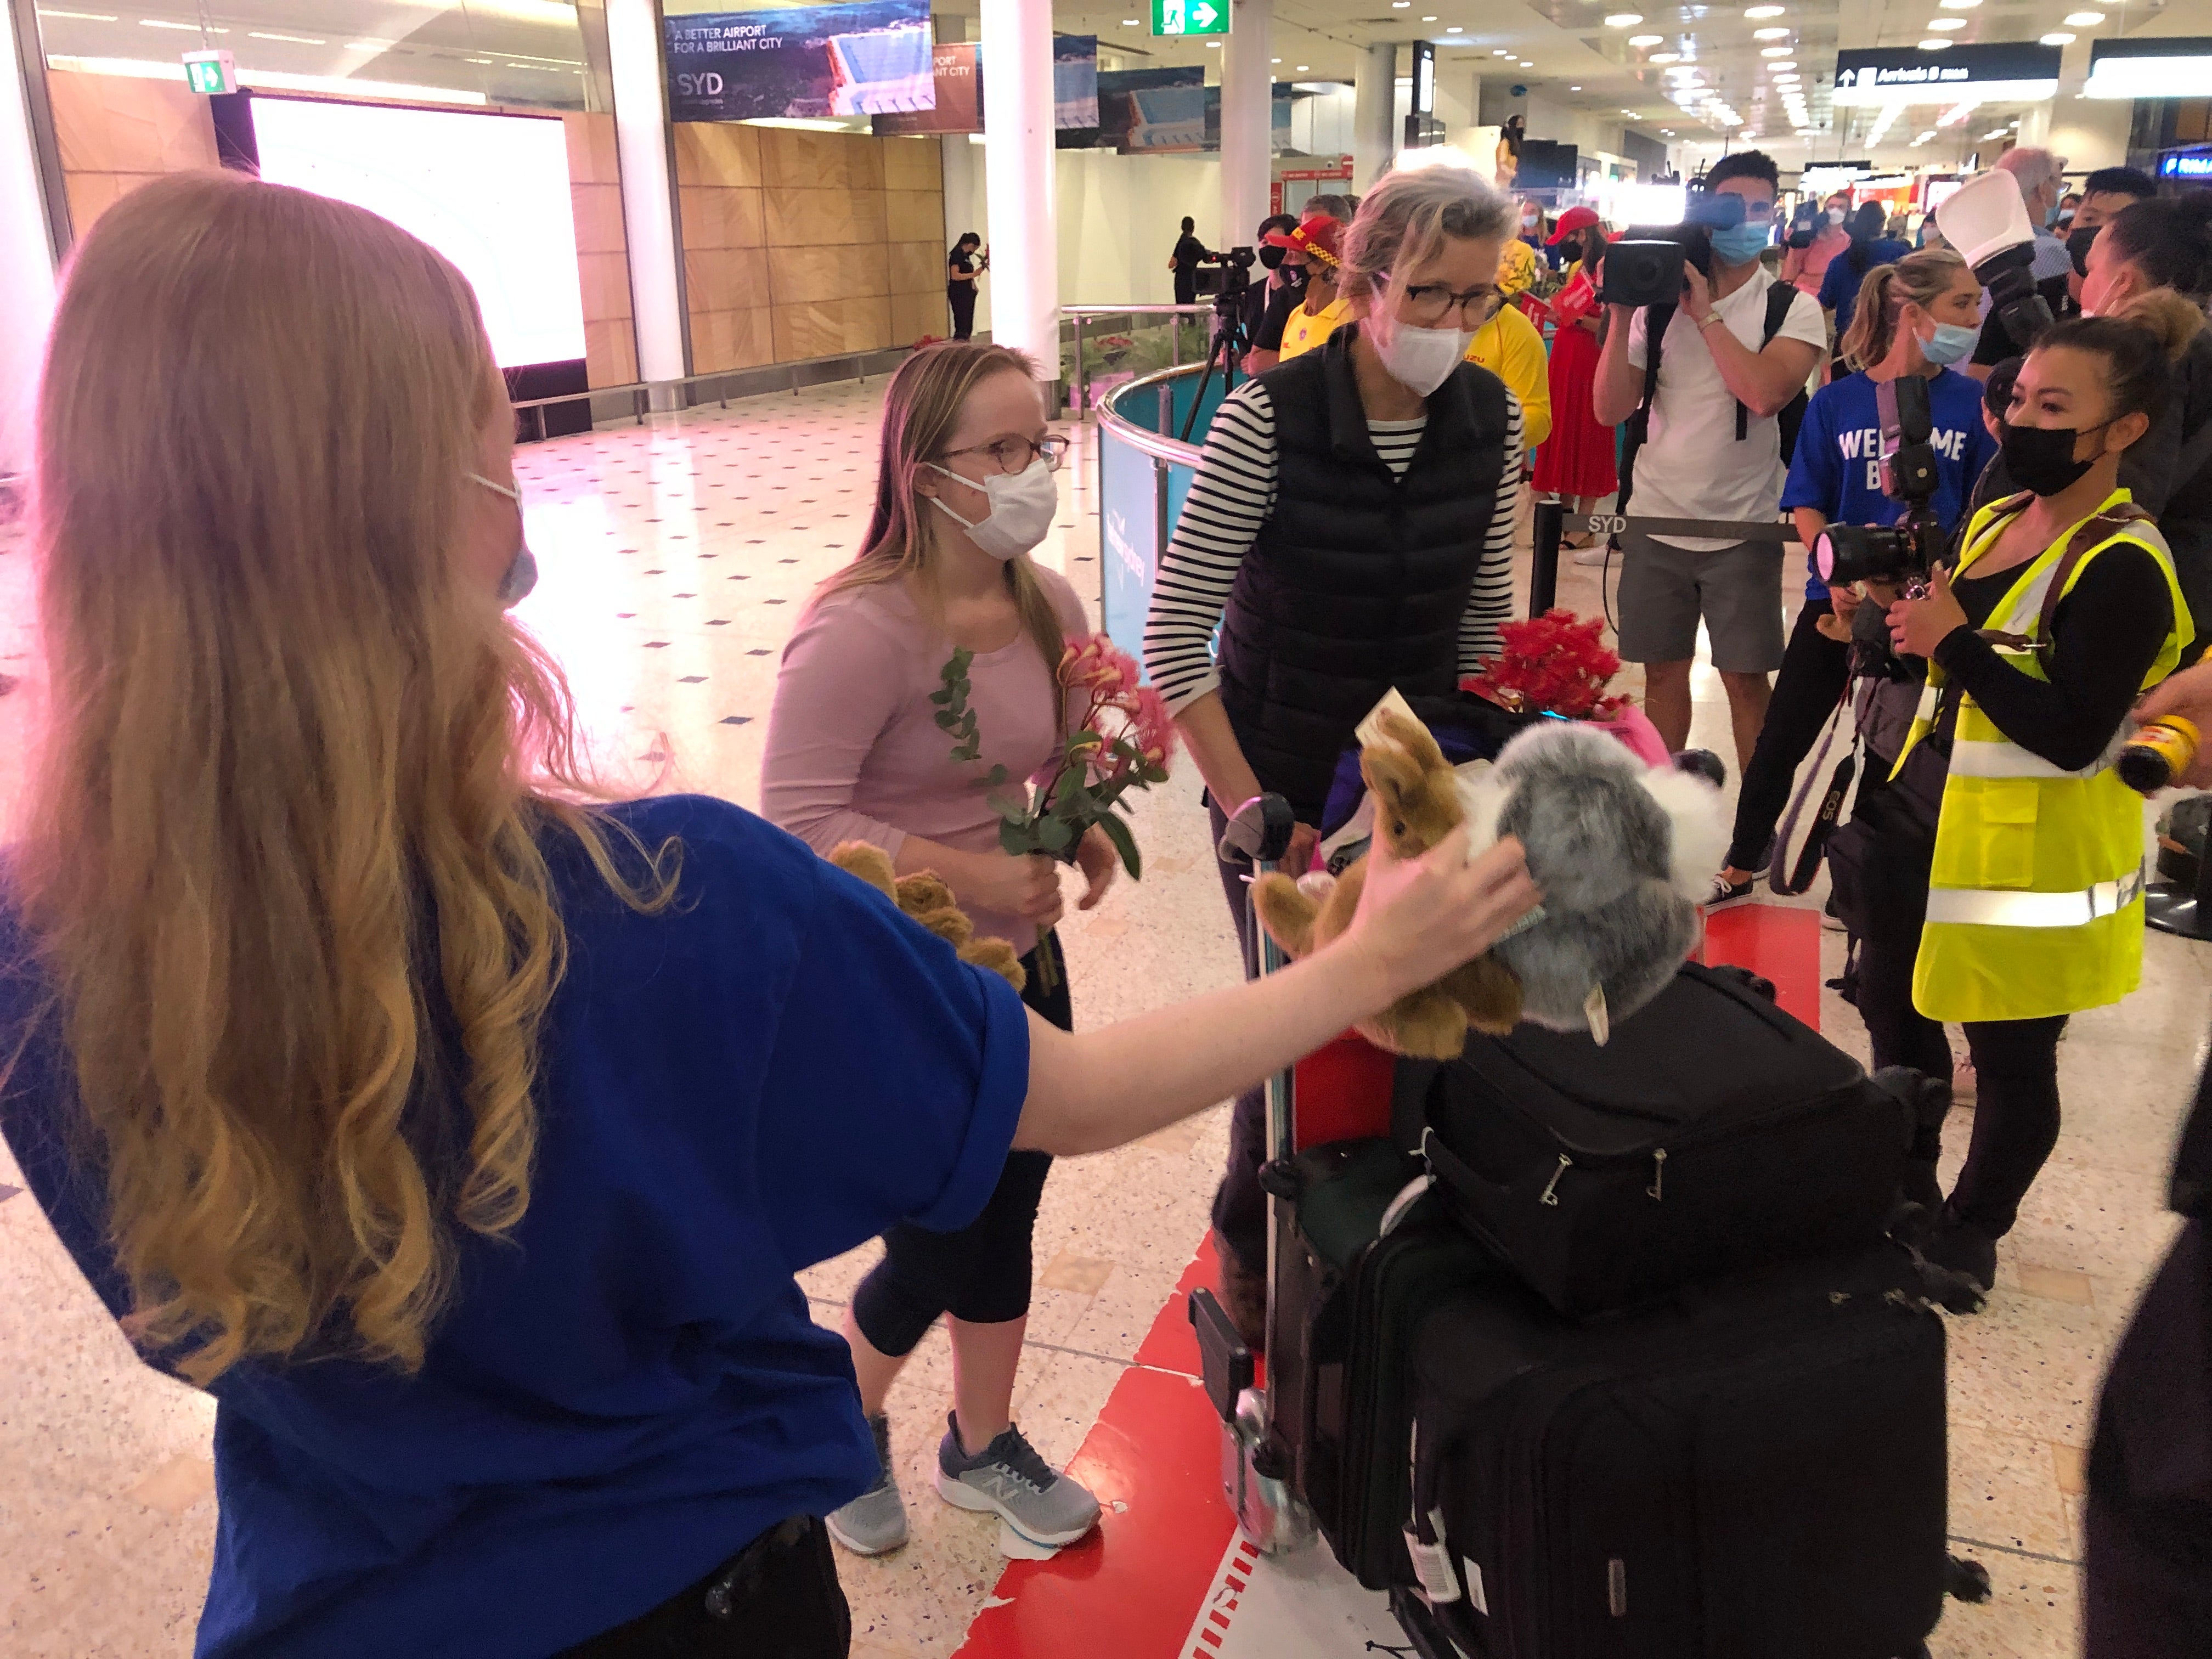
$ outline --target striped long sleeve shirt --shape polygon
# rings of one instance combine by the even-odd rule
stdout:
[[[1213,416],[1191,489],[1158,572],[1143,643],[1148,675],[1176,713],[1219,686],[1211,645],[1243,560],[1275,506],[1278,451],[1273,407],[1266,386],[1252,381],[1224,399]],[[1511,550],[1519,500],[1522,422],[1520,404],[1509,392],[1505,480],[1486,535],[1483,556],[1460,628],[1458,655],[1464,673],[1501,648],[1500,627],[1511,615]],[[1379,457],[1401,477],[1409,465],[1426,422],[1424,416],[1404,422],[1370,421],[1368,428]]]

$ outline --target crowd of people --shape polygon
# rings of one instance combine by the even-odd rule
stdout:
[[[611,800],[581,766],[561,673],[506,615],[533,568],[515,506],[509,404],[466,283],[423,244],[355,207],[229,174],[160,179],[105,213],[70,264],[39,402],[39,556],[54,713],[0,884],[0,1124],[61,1240],[149,1360],[215,1395],[222,1515],[202,1652],[842,1655],[850,1632],[832,1547],[880,1554],[908,1534],[884,1397],[927,1328],[947,1321],[955,1368],[934,1489],[1048,1547],[1089,1530],[1097,1498],[1039,1455],[1009,1415],[1031,1286],[1030,1235],[1053,1157],[1115,1146],[1235,1094],[1229,1164],[1214,1202],[1227,1308],[1256,1345],[1265,1298],[1262,1077],[1491,945],[1540,902],[1515,844],[1373,862],[1351,931],[1286,971],[1097,1030],[1074,1029],[1054,859],[1006,852],[978,769],[1029,777],[1064,743],[1073,708],[1056,672],[1082,607],[1032,556],[1054,522],[1062,459],[1027,356],[964,339],[915,353],[886,392],[873,507],[857,560],[817,592],[783,657],[756,816],[699,796]],[[1432,165],[1262,225],[1249,379],[1221,402],[1155,584],[1146,664],[1204,781],[1212,819],[1265,792],[1293,810],[1292,867],[1311,857],[1339,757],[1384,693],[1446,697],[1501,644],[1529,451],[1539,489],[1710,526],[1626,549],[1618,634],[1667,747],[1686,747],[1700,629],[1727,693],[1744,787],[1717,905],[1747,896],[1817,726],[1856,679],[1879,784],[1860,797],[1856,994],[1878,1060],[1952,1077],[1946,1023],[1966,1027],[1979,1097],[1968,1159],[1913,1242],[1978,1289],[2058,1133],[2057,1046],[2069,1016],[2124,997],[2142,973],[2141,805],[2107,764],[2133,709],[2212,718],[2212,665],[2188,671],[2207,585],[2212,194],[2169,199],[2094,174],[2074,207],[2056,325],[1969,378],[1960,365],[1990,345],[1979,283],[1954,252],[1885,247],[1870,225],[1830,217],[1789,269],[1772,161],[1740,151],[1705,176],[1723,213],[1672,305],[1604,301],[1605,227],[1586,210],[1534,229],[1589,295],[1545,346],[1520,307],[1522,210],[1474,171]],[[2117,1362],[2091,1459],[2088,1628],[2093,1656],[2185,1651],[2211,1610],[2212,1474],[2203,1460],[2212,1108],[2187,1139],[2175,1200],[2192,1218]],[[1785,537],[1898,519],[1876,465],[1882,387],[1926,384],[1948,566],[1908,586],[1820,580],[1784,637]],[[1022,986],[968,963],[817,854],[857,840],[940,880],[982,930],[1026,944]],[[814,1326],[793,1273],[881,1237],[840,1334]],[[1069,849],[1087,908],[1111,897],[1115,853],[1097,831]],[[946,743],[946,650],[964,660],[975,752]],[[2050,158],[2014,152],[2030,210],[2061,209]],[[1223,893],[1243,933],[1245,872],[1224,866]]]

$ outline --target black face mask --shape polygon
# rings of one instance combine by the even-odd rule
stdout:
[[[2091,246],[2095,240],[2101,227],[2088,227],[2070,231],[2065,240],[2075,275],[2086,278],[2087,273],[2087,258]]]
[[[2020,426],[2007,421],[2002,426],[2001,453],[2012,483],[2043,498],[2058,494],[2081,479],[2101,456],[2076,460],[2074,453],[2077,440],[2110,426],[2110,422],[2080,429]]]
[[[1263,266],[1270,270],[1276,270],[1282,265],[1286,250],[1278,246],[1265,246],[1259,250],[1258,258]]]
[[[1284,265],[1280,272],[1283,287],[1294,290],[1303,289],[1307,283],[1309,274],[1307,268],[1303,265],[1294,266]]]

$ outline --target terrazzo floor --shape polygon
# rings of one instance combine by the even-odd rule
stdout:
[[[518,464],[543,581],[520,614],[567,666],[599,763],[610,778],[710,791],[752,805],[779,649],[812,584],[855,550],[870,508],[880,380],[769,397],[531,447]],[[2066,1132],[2002,1251],[1999,1289],[1986,1315],[1951,1322],[1952,1528],[1993,1571],[1998,1595],[1986,1608],[1953,1607],[1930,1645],[1937,1659],[2050,1659],[2075,1653],[2082,1454],[2101,1365],[2172,1224],[2160,1206],[2167,1155],[2202,1058],[2212,954],[2154,934],[2142,993],[2076,1023],[2061,1054]],[[15,1659],[188,1653],[216,1528],[207,1401],[137,1365],[0,1154],[0,1650]],[[1079,1444],[1200,1241],[1226,1133],[1218,1110],[1115,1153],[1060,1163],[1048,1186],[1036,1236],[1036,1292],[1017,1414],[1047,1457],[1062,1461]],[[1212,868],[1194,781],[1185,771],[1139,808],[1147,878],[1063,926],[1079,1019],[1089,1026],[1232,980],[1237,955]],[[862,1659],[950,1656],[1000,1573],[996,1522],[946,1508],[927,1490],[926,1472],[949,1400],[950,1357],[940,1329],[927,1339],[892,1395],[893,1435],[915,1526],[911,1545],[883,1561],[841,1560]],[[20,789],[22,744],[39,700],[27,556],[13,532],[0,540],[0,672],[25,680],[0,701],[0,829]],[[1099,589],[1094,456],[1086,437],[1063,481],[1063,514],[1042,553],[1094,605]],[[866,1249],[805,1276],[821,1320],[831,1324],[873,1253]],[[1727,726],[1717,678],[1700,666],[1697,738],[1725,752]],[[1863,1052],[1856,1017],[1830,994],[1822,1024],[1840,1043]],[[1567,568],[1561,603],[1597,611],[1595,573]],[[1962,1110],[1948,1134],[1954,1167],[1972,1123]]]

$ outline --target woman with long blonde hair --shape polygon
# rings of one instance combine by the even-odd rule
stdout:
[[[51,708],[21,842],[0,860],[0,1127],[63,1243],[148,1359],[213,1394],[221,1523],[198,1650],[204,1655],[834,1655],[848,1624],[819,1517],[876,1478],[844,1344],[813,1326],[792,1273],[906,1220],[957,1229],[985,1204],[1011,1145],[1065,1154],[1107,1148],[1204,1107],[1484,948],[1534,901],[1516,851],[1384,866],[1346,939],[1278,977],[1081,1036],[1059,1033],[871,891],[741,809],[698,797],[588,805],[560,675],[502,612],[526,575],[510,464],[512,416],[467,284],[431,249],[360,209],[234,176],[193,174],[149,183],[100,217],[65,273],[40,397],[34,514]]]
[[[1024,783],[1060,754],[1072,708],[1056,675],[1066,639],[1086,633],[1082,606],[1066,581],[1031,557],[1058,512],[1055,475],[1068,440],[1048,433],[1034,360],[1005,346],[955,342],[915,353],[893,376],[884,398],[875,505],[859,556],[822,586],[783,654],[763,768],[763,812],[827,856],[840,842],[865,840],[890,852],[901,874],[933,871],[947,883],[982,935],[1013,940],[1024,955],[1024,1001],[1053,1026],[1073,1029],[1073,1006],[1059,942],[1048,931],[1062,904],[1054,860],[1001,851],[988,776]],[[878,1556],[903,1546],[908,1532],[884,1411],[887,1391],[931,1325],[945,1318],[954,1358],[955,1405],[936,1456],[935,1486],[949,1503],[994,1512],[1032,1542],[1054,1547],[1079,1540],[1097,1519],[1096,1498],[1037,1455],[1010,1415],[1032,1290],[1032,1233],[1051,1158],[1040,1152],[1015,1152],[976,1220],[952,1233],[902,1224],[885,1234],[885,1255],[854,1291],[843,1322],[881,1471],[874,1486],[826,1520],[832,1538],[856,1553]],[[968,705],[976,715],[976,757],[959,762],[937,718],[948,658],[969,651]],[[1117,867],[1113,845],[1094,827],[1076,848],[1089,910],[1103,898]]]

